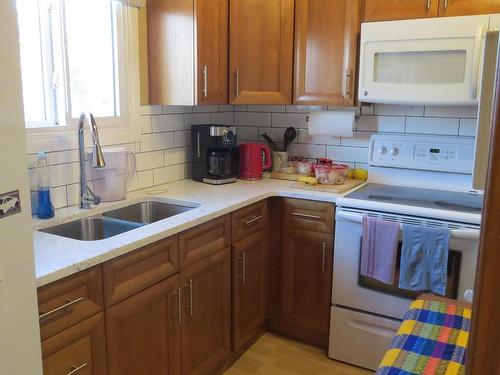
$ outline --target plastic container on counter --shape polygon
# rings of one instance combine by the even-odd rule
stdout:
[[[333,163],[329,164],[315,164],[314,170],[316,178],[320,184],[334,185],[335,184],[343,184],[345,181],[349,167],[343,164],[336,164]]]

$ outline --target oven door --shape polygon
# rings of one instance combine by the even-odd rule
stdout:
[[[388,288],[383,284],[363,282],[359,275],[360,258],[363,227],[363,218],[365,214],[386,220],[417,225],[433,226],[438,225],[447,225],[450,229],[450,254],[454,254],[454,266],[449,268],[449,280],[456,280],[456,288],[452,293],[456,294],[458,299],[463,299],[465,293],[468,289],[473,290],[475,278],[479,235],[479,229],[472,226],[470,228],[452,223],[429,219],[421,219],[399,215],[373,213],[353,209],[339,208],[336,215],[336,230],[334,260],[334,270],[332,294],[332,301],[334,305],[365,311],[398,319],[402,319],[415,295],[408,294],[408,292],[397,288]]]
[[[485,33],[489,24],[489,15],[481,16],[443,18],[367,23],[362,25],[360,52],[359,101],[364,102],[392,104],[475,105],[478,100],[478,77]]]

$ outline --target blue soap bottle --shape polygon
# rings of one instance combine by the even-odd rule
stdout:
[[[47,158],[47,152],[42,151],[38,153],[37,169],[38,187],[38,200],[37,217],[42,219],[46,219],[50,218],[54,216],[54,208],[52,204],[50,195],[49,164]]]

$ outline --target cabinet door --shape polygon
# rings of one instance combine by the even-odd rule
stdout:
[[[223,365],[230,352],[231,305],[230,264],[230,252],[227,248],[186,268],[181,271],[182,305],[186,307],[182,312],[181,350],[182,354],[182,374],[211,374]]]
[[[228,0],[195,0],[196,54],[197,65],[196,70],[196,104],[228,104],[228,31],[229,25],[228,4]]]
[[[282,333],[315,345],[327,347],[329,334],[329,322],[333,261],[333,235],[299,230],[284,229],[282,241],[281,294],[280,321],[280,329]]]
[[[42,342],[43,371],[44,375],[63,375],[67,374],[90,375],[107,375],[104,314],[101,312],[57,334]]]
[[[230,101],[234,104],[290,104],[292,97],[293,32],[294,0],[231,0],[230,5]]]
[[[178,294],[178,276],[176,275],[149,288],[117,304],[106,310],[106,334],[108,353],[108,375],[115,375],[174,374],[180,374],[180,327],[177,315],[179,305]]]
[[[350,106],[354,105],[355,76],[357,47],[357,37],[360,25],[359,12],[359,1],[339,0],[296,0],[295,17],[295,55],[294,88],[294,104],[319,105],[343,105]]]
[[[364,18],[364,22],[389,20],[410,19],[433,17],[437,17],[438,13],[438,0],[365,0]]]
[[[236,352],[239,349],[250,340],[264,327],[267,311],[267,300],[266,296],[267,292],[267,233],[264,229],[234,244],[232,254],[233,291],[232,302],[233,309],[232,313],[233,317],[233,347]]]
[[[440,0],[439,9],[439,16],[465,16],[470,15],[489,14],[500,13],[500,0],[475,0],[477,1],[469,0]]]

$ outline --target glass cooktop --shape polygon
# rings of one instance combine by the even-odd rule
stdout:
[[[483,195],[461,192],[456,192],[428,189],[370,183],[363,187],[345,196],[345,198],[371,201],[376,202],[396,204],[460,212],[479,214],[482,212],[483,200]]]

